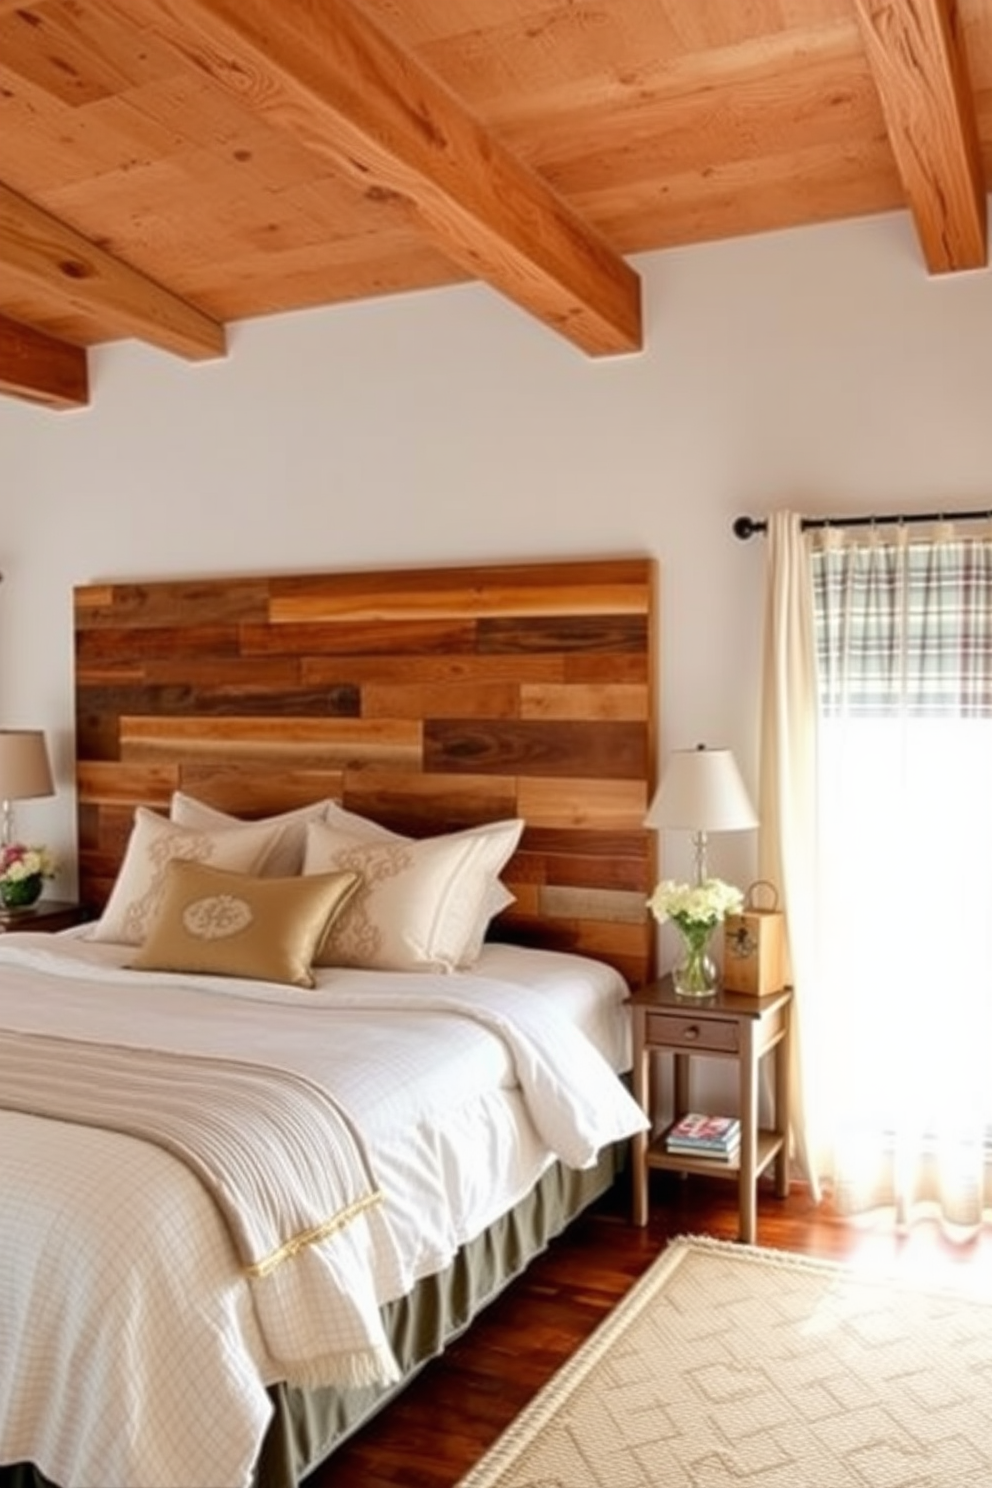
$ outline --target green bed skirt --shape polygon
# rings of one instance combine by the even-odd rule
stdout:
[[[526,1199],[461,1250],[448,1270],[420,1282],[412,1294],[384,1307],[386,1325],[403,1377],[398,1385],[339,1393],[329,1388],[305,1391],[280,1385],[271,1389],[274,1411],[256,1470],[254,1488],[297,1488],[344,1440],[385,1406],[428,1361],[469,1326],[473,1318],[515,1278],[574,1218],[610,1188],[624,1163],[626,1143],[604,1151],[595,1167],[580,1172],[553,1165]],[[0,1468],[0,1488],[57,1488],[29,1463]]]

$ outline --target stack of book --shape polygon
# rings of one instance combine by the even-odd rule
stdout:
[[[740,1123],[737,1117],[715,1116],[697,1113],[688,1113],[677,1120],[668,1130],[665,1136],[665,1149],[669,1154],[699,1156],[730,1161],[738,1154],[740,1143]]]

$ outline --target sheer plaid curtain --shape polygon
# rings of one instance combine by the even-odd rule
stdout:
[[[812,968],[806,987],[796,978],[804,1032],[803,1081],[806,1139],[818,1173],[832,1180],[836,1201],[843,1210],[890,1202],[906,1220],[921,1201],[937,1202],[948,1221],[974,1226],[991,1199],[986,1162],[992,1119],[992,754],[992,541],[939,530],[925,537],[907,528],[881,527],[860,532],[828,530],[803,536],[813,634],[815,687],[794,676],[778,680],[783,690],[806,687],[814,762],[810,810],[813,850],[798,863],[815,908],[798,930],[798,961]],[[793,543],[799,520],[789,517]]]

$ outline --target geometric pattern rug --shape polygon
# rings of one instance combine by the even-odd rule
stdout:
[[[813,1488],[992,1488],[992,1301],[778,1251],[685,1236],[674,1241],[460,1484],[461,1488]]]

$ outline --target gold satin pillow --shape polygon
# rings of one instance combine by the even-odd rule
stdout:
[[[129,964],[137,969],[233,976],[313,988],[311,965],[331,925],[360,883],[359,873],[346,871],[291,878],[262,878],[221,870],[188,861],[172,861],[166,870],[160,902],[143,945]]]

